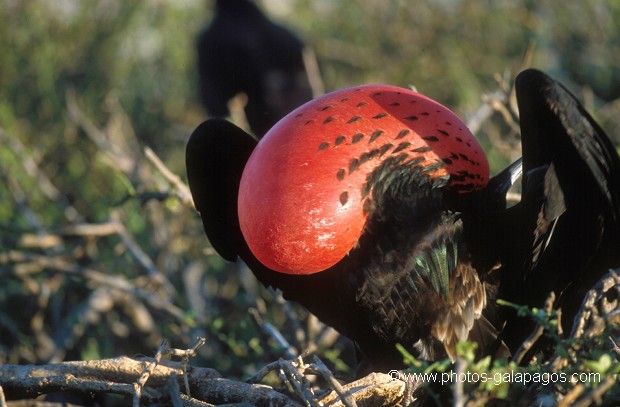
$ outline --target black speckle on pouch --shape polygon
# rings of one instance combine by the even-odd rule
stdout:
[[[381,156],[385,154],[389,149],[393,147],[393,144],[389,143],[387,144],[386,144],[381,147],[379,155]]]
[[[349,163],[349,175],[350,175],[358,168],[360,163],[359,160],[360,159],[354,158]]]
[[[385,132],[382,130],[378,130],[374,132],[373,132],[370,137],[369,139],[369,143],[373,142],[375,140],[381,135]]]
[[[403,150],[411,145],[411,143],[409,142],[401,142],[392,152],[392,154],[397,153]]]

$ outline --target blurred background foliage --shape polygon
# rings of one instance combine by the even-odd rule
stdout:
[[[282,305],[278,297],[257,285],[249,271],[225,263],[209,248],[198,217],[172,181],[147,158],[144,148],[149,146],[171,171],[185,179],[184,150],[189,133],[206,117],[198,101],[194,38],[211,18],[212,2],[199,0],[126,1],[122,0],[0,0],[0,251],[0,363],[34,363],[154,352],[164,336],[176,347],[189,346],[198,334],[208,337],[199,362],[232,377],[244,377],[283,354],[282,346],[265,338],[247,312],[253,306],[264,319],[288,334],[295,346],[303,349],[306,339],[299,335],[299,323],[308,321],[302,309]],[[620,2],[595,0],[544,2],[528,0],[351,1],[313,0],[263,0],[258,3],[272,18],[295,31],[315,51],[327,91],[362,83],[384,83],[415,87],[468,120],[482,106],[482,96],[498,89],[498,78],[512,79],[524,65],[539,67],[567,84],[585,103],[617,143],[620,135]],[[477,133],[499,168],[519,154],[517,135],[497,112]],[[338,346],[326,346],[322,354],[346,372],[340,359],[348,359]],[[496,139],[511,141],[512,152],[493,152]]]

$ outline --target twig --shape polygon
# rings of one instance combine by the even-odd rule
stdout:
[[[316,406],[316,397],[307,379],[305,374],[308,370],[309,366],[304,363],[302,358],[298,357],[295,361],[280,359],[267,365],[261,369],[256,374],[245,382],[256,383],[262,380],[268,374],[273,371],[277,372],[279,377],[282,382],[289,385],[297,396],[306,403],[307,406]]]
[[[308,355],[315,352],[319,349],[327,349],[333,346],[341,337],[337,331],[331,327],[324,325],[311,313],[308,318],[307,344],[305,349],[303,350],[302,355]],[[311,325],[316,325],[322,328],[319,333],[313,333],[316,331]],[[343,341],[351,341],[347,337],[342,337]]]
[[[330,386],[338,395],[343,403],[347,407],[357,407],[357,404],[355,400],[340,384],[335,378],[333,374],[322,361],[318,356],[314,355],[314,364],[317,370],[323,377],[327,381]]]
[[[292,307],[290,302],[286,301],[283,296],[279,291],[276,297],[276,301],[282,308],[288,320],[287,322],[292,326],[293,335],[289,335],[295,344],[294,349],[302,349],[302,344],[307,342],[306,336],[299,319]]]
[[[130,395],[134,395],[134,385],[144,369],[144,361],[123,357],[118,358],[92,361],[68,362],[41,366],[25,365],[0,365],[0,386],[3,386],[5,391],[17,396],[34,396],[55,391],[73,390],[97,393],[105,393],[109,392]],[[252,405],[276,405],[284,407],[299,407],[298,403],[267,386],[246,384],[225,379],[212,369],[194,367],[188,372],[190,385],[195,399],[215,404],[232,403],[244,403]],[[183,373],[181,363],[162,360],[153,370],[148,379],[148,385],[143,388],[142,400],[160,400],[166,393],[166,387],[173,373],[178,376]],[[187,401],[186,396],[181,396],[182,400]],[[205,405],[200,403],[192,403],[192,405]]]
[[[168,279],[159,271],[150,257],[146,254],[127,230],[121,220],[120,210],[112,210],[111,215],[111,220],[103,223],[84,223],[76,224],[65,227],[60,230],[59,234],[48,234],[38,235],[26,234],[21,237],[19,241],[20,246],[27,247],[37,247],[41,248],[54,247],[63,243],[62,239],[69,236],[92,237],[102,237],[118,235],[122,242],[129,252],[147,272],[165,291],[169,297],[174,295],[175,289]]]
[[[582,394],[584,390],[584,385],[581,383],[579,383],[573,387],[563,398],[558,404],[558,407],[566,407],[572,405],[574,406],[573,402]]]
[[[296,361],[291,361],[280,359],[279,361],[281,370],[284,375],[284,377],[288,383],[294,390],[298,397],[305,402],[307,406],[312,407],[317,406],[315,395],[304,373],[307,367],[300,356]]]
[[[158,270],[153,261],[142,249],[127,230],[121,221],[120,211],[114,209],[111,214],[112,221],[116,224],[117,232],[118,235],[125,246],[136,260],[142,265],[147,272],[164,290],[169,298],[173,296],[175,292],[175,288],[162,272]]]
[[[303,59],[304,65],[306,72],[312,91],[313,97],[316,98],[324,94],[325,93],[325,89],[316,55],[312,49],[306,46],[303,51]]]
[[[148,379],[155,369],[160,362],[162,355],[165,353],[168,340],[164,338],[153,360],[145,366],[141,374],[135,383],[134,403],[134,407],[139,407],[142,391]]]
[[[597,282],[593,288],[588,291],[574,320],[569,338],[575,339],[586,338],[601,334],[605,330],[606,321],[613,321],[616,310],[608,310],[607,308],[612,306],[617,307],[616,303],[607,304],[606,296],[609,290],[613,289],[620,290],[620,276],[617,271],[612,270]],[[550,363],[550,367],[554,371],[561,369],[562,365],[566,364],[567,360],[559,355],[556,355]],[[573,357],[579,349],[581,345],[576,340],[568,350],[570,356]]]
[[[17,182],[14,178],[8,176],[4,172],[2,166],[0,166],[0,182],[5,185],[11,193],[11,196],[18,209],[14,209],[14,214],[22,213],[27,223],[41,234],[45,234],[46,230],[42,222],[37,214],[31,208],[25,192],[21,186]]]
[[[251,384],[258,383],[271,372],[276,372],[282,382],[289,385],[295,394],[306,403],[306,405],[312,406],[316,404],[315,400],[315,396],[306,379],[304,373],[307,367],[299,357],[297,362],[281,359],[270,363],[262,368],[254,375],[245,382]]]
[[[620,348],[615,340],[610,335],[609,339],[611,342],[613,346],[613,349],[617,356],[620,356]]]
[[[144,147],[144,152],[146,157],[155,167],[170,184],[175,188],[177,197],[179,198],[184,205],[194,208],[195,207],[191,193],[189,189],[181,179],[181,178],[168,169],[160,158],[156,155],[154,151],[148,147]]]
[[[556,331],[558,336],[561,337],[564,335],[563,330],[561,322],[562,318],[562,311],[560,307],[556,312],[557,323],[556,326]]]
[[[381,373],[371,373],[368,376],[342,386],[343,391],[350,395],[356,402],[359,407],[383,405],[395,406],[407,402],[405,393],[407,384],[401,380],[395,379],[389,375]],[[324,405],[328,405],[334,407],[344,406],[344,401],[334,390],[320,400]],[[422,382],[415,382],[418,388]]]
[[[504,91],[498,89],[492,93],[482,96],[482,102],[483,102],[475,113],[471,115],[467,121],[467,128],[473,133],[471,134],[476,134],[480,129],[485,121],[492,115],[494,110],[492,106],[494,100],[498,100],[502,101],[506,99],[506,95]]]
[[[266,365],[260,369],[252,376],[246,380],[246,383],[253,384],[259,383],[270,373],[276,370],[279,366],[279,361],[275,361]]]
[[[453,391],[454,397],[454,401],[453,405],[456,407],[464,407],[465,403],[465,398],[463,386],[463,381],[459,380],[456,380]],[[456,360],[455,366],[456,368],[457,378],[461,377],[465,372],[465,365],[462,357],[458,356]]]
[[[125,174],[131,174],[136,167],[136,157],[123,149],[124,146],[112,142],[110,138],[111,134],[98,128],[95,124],[81,108],[75,91],[71,89],[66,92],[66,101],[68,116],[71,121],[77,126],[83,129],[86,134],[102,153],[110,167]]]
[[[168,391],[167,394],[169,395],[171,403],[172,403],[173,407],[181,407],[184,405],[182,400],[181,395],[180,389],[178,384],[177,375],[174,373],[172,373],[168,381],[167,386]]]
[[[86,301],[76,307],[65,317],[61,327],[55,332],[54,339],[54,347],[45,354],[41,354],[39,357],[47,361],[58,362],[63,360],[67,349],[71,349],[75,344],[84,334],[88,326],[96,325],[101,320],[101,316],[109,312],[117,301],[118,291],[113,291],[108,287],[105,286],[97,288],[91,292]]]
[[[117,383],[106,381],[80,378],[70,373],[66,374],[42,377],[18,377],[11,380],[3,380],[4,386],[8,388],[21,388],[29,394],[39,395],[57,391],[74,390],[78,390],[83,392],[104,393],[110,393],[134,395],[134,385],[125,383]],[[152,393],[149,397],[153,397]]]
[[[16,274],[38,272],[44,269],[48,269],[55,270],[66,273],[74,274],[80,277],[85,277],[94,283],[106,285],[113,288],[130,293],[141,299],[154,308],[162,311],[172,316],[179,321],[185,322],[185,315],[183,311],[173,304],[154,295],[149,291],[131,284],[127,279],[111,275],[89,268],[85,268],[69,262],[60,256],[53,257],[11,250],[10,252],[0,253],[0,264],[20,263],[12,269]]]
[[[7,135],[1,127],[0,130],[0,144],[8,146],[19,159],[27,174],[35,180],[39,189],[49,201],[61,206],[66,219],[72,222],[81,220],[82,218],[78,211],[70,203],[65,196],[56,187],[47,175],[41,170],[31,154],[27,153],[26,148],[19,139]]]
[[[170,348],[166,349],[166,353],[172,356],[180,357],[182,361],[183,367],[183,371],[184,383],[186,390],[187,395],[191,397],[191,392],[188,380],[187,367],[188,367],[189,359],[197,355],[197,351],[206,343],[206,338],[202,337],[199,337],[196,343],[192,348],[183,350]]]
[[[1,385],[0,387],[0,407],[7,407],[6,399],[5,398],[4,391]]]
[[[251,134],[251,130],[247,118],[245,111],[248,101],[248,97],[246,93],[238,93],[228,101],[227,106],[233,123],[234,123],[245,131]]]
[[[252,317],[252,319],[259,328],[262,333],[266,336],[275,340],[279,347],[281,347],[284,351],[286,359],[294,359],[299,355],[296,349],[288,343],[288,342],[275,326],[269,323],[264,321],[256,308],[250,308],[249,312]]]
[[[166,350],[166,354],[177,357],[179,357],[183,360],[188,359],[197,355],[197,351],[206,344],[206,338],[202,337],[198,337],[196,342],[191,348],[187,349],[178,349],[170,348]]]
[[[612,376],[610,375],[598,386],[590,391],[583,399],[573,404],[573,407],[585,407],[593,405],[598,405],[602,404],[603,399],[603,395],[616,383],[615,375]]]
[[[517,365],[520,365],[524,356],[528,353],[544,332],[544,326],[540,323],[538,323],[534,331],[530,335],[520,346],[514,354],[513,359]],[[547,314],[551,313],[555,299],[555,293],[551,292],[547,298],[544,305],[544,310]]]
[[[192,398],[184,394],[180,393],[176,394],[182,402],[182,406],[185,407],[216,407],[215,405],[210,403]]]
[[[597,319],[599,313],[596,306],[598,303],[612,287],[620,287],[620,274],[617,272],[612,270],[597,283],[593,288],[589,290],[584,299],[580,308],[579,312],[575,318],[571,332],[569,337],[579,338],[587,333],[586,328],[587,324],[592,324],[592,319]]]
[[[119,226],[118,222],[112,221],[113,222],[95,223],[79,223],[62,228],[59,234],[61,236],[69,236],[92,237],[103,237],[113,235],[118,233]]]

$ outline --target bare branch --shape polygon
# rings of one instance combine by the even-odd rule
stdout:
[[[335,378],[331,371],[325,365],[319,357],[315,355],[314,358],[314,362],[315,366],[318,371],[328,383],[333,390],[337,393],[345,407],[357,407],[357,404],[355,400],[340,384]]]
[[[174,305],[149,291],[131,284],[127,279],[111,275],[89,268],[85,268],[69,262],[62,257],[58,256],[53,257],[12,250],[4,253],[0,253],[0,265],[14,263],[18,263],[13,270],[17,273],[29,273],[38,272],[44,269],[56,270],[61,272],[73,274],[81,277],[85,277],[95,284],[106,285],[112,288],[127,292],[141,299],[154,308],[165,312],[180,321],[185,321],[185,315],[183,311]]]
[[[249,312],[252,317],[252,319],[265,337],[275,340],[278,345],[284,350],[287,359],[295,359],[298,355],[297,350],[292,346],[289,343],[279,331],[279,330],[269,323],[264,321],[258,310],[255,308],[250,308]]]
[[[93,361],[67,362],[42,366],[24,365],[0,365],[0,385],[14,396],[34,396],[60,390],[72,390],[94,392],[110,392],[130,395],[134,395],[134,385],[144,370],[144,359],[132,359],[125,357]],[[189,383],[192,388],[195,399],[215,404],[232,403],[245,403],[257,405],[276,405],[286,407],[300,406],[296,402],[267,386],[242,383],[224,379],[212,369],[191,367],[188,371]],[[141,398],[148,400],[159,400],[167,393],[165,389],[172,374],[179,376],[183,373],[181,363],[162,361],[153,368]],[[182,400],[189,400],[182,396]]]
[[[616,383],[616,379],[615,375],[610,375],[604,380],[594,389],[592,390],[582,399],[573,404],[573,407],[585,407],[593,405],[601,405],[604,399],[604,394]]]
[[[39,167],[32,155],[27,152],[27,148],[21,142],[18,138],[7,135],[1,127],[0,130],[0,144],[8,146],[19,159],[26,173],[35,180],[40,190],[49,201],[61,206],[66,219],[72,222],[81,220],[82,218],[78,212],[69,202],[53,183],[47,175]]]
[[[382,405],[387,406],[393,406],[400,405],[403,400],[405,392],[405,384],[403,381],[394,379],[389,375],[381,373],[372,373],[363,378],[342,386],[344,391],[348,394],[355,400],[358,407],[366,407]],[[325,405],[336,407],[345,407],[337,392],[333,391],[320,400]]]
[[[190,190],[187,186],[181,179],[181,178],[168,169],[160,158],[156,154],[153,150],[145,146],[144,151],[146,157],[162,175],[174,188],[178,197],[184,205],[195,208]]]
[[[161,358],[165,351],[166,351],[167,339],[164,339],[161,344],[154,358],[150,363],[146,364],[142,372],[138,378],[135,383],[135,393],[137,401],[134,398],[134,405],[139,405],[139,401],[141,397],[142,391],[148,379],[161,360]]]
[[[538,323],[534,331],[530,335],[520,346],[514,354],[513,359],[518,365],[521,364],[523,358],[529,351],[542,335],[544,332],[544,326],[540,323]],[[553,309],[553,304],[555,300],[555,293],[551,292],[547,298],[544,305],[544,310],[548,315]]]
[[[1,385],[0,387],[0,407],[7,407],[6,399],[5,398],[4,391]]]

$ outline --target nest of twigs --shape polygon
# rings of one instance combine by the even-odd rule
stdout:
[[[0,365],[0,405],[18,405],[5,400],[30,398],[58,392],[96,394],[101,393],[121,394],[131,398],[134,405],[163,403],[178,406],[198,406],[227,404],[293,406],[390,406],[427,403],[431,404],[437,399],[437,383],[425,383],[422,378],[440,377],[451,378],[442,388],[449,393],[452,405],[558,405],[562,406],[617,405],[620,401],[620,389],[615,378],[619,368],[620,347],[616,344],[620,337],[620,274],[612,271],[597,283],[588,293],[576,318],[573,331],[556,344],[557,354],[548,360],[537,361],[535,357],[526,367],[519,367],[517,362],[554,324],[553,295],[547,302],[545,311],[536,313],[540,324],[515,355],[513,362],[504,361],[474,360],[471,347],[463,346],[454,365],[444,361],[428,364],[414,361],[409,372],[373,373],[361,379],[347,383],[337,380],[334,375],[317,356],[302,356],[289,360],[280,359],[266,366],[245,382],[226,379],[212,368],[191,366],[188,362],[206,342],[202,338],[189,350],[170,349],[165,340],[154,357],[129,358],[125,357],[91,361],[68,362],[37,366],[29,365]],[[277,376],[276,385],[261,384],[271,373]],[[454,380],[458,374],[471,380]],[[482,381],[484,371],[489,379],[486,383]]]

